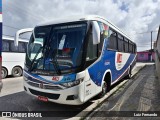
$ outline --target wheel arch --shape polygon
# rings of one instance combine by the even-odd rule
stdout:
[[[103,76],[102,81],[102,82],[105,81],[108,85],[108,82],[111,86],[112,78],[112,73],[110,69],[106,70]],[[104,78],[109,77],[110,77],[110,80],[108,81]]]

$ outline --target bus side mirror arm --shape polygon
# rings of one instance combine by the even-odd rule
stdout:
[[[28,32],[32,32],[33,30],[33,28],[25,28],[27,29],[23,29],[19,30],[16,32],[14,42],[15,46],[18,46],[19,39],[20,35]]]
[[[95,44],[99,44],[100,42],[100,29],[98,23],[96,21],[92,21],[92,32],[93,42],[94,46]]]

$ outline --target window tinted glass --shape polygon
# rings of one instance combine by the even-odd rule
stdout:
[[[127,51],[128,53],[128,46],[129,42],[128,44],[128,39],[125,38],[124,41],[124,45],[125,49],[124,47],[126,53]]]
[[[134,53],[138,52],[137,51],[137,47],[135,43],[134,47],[135,49],[134,48]]]
[[[116,38],[117,34],[115,31],[114,31],[110,29],[109,32],[109,38],[107,44],[107,48],[115,50],[117,50],[117,36]]]
[[[92,34],[90,34],[89,39],[89,41],[87,51],[87,58],[86,56],[87,60],[91,60],[97,58],[97,45],[94,45],[93,42],[92,38]]]
[[[2,51],[5,52],[9,52],[9,41],[7,40],[2,40]]]
[[[132,53],[134,53],[135,49],[134,51],[135,47],[134,49],[134,43],[132,46]]]
[[[100,43],[98,45],[99,54],[98,52],[99,56],[100,55],[103,47],[104,39],[108,37],[108,33],[109,29],[108,25],[105,24],[101,22],[98,22],[98,23],[100,30]]]
[[[129,42],[129,52],[133,53],[132,52],[133,50],[133,46],[131,42]]]
[[[124,47],[123,36],[119,34],[118,35],[118,49],[120,52],[124,52]]]
[[[10,41],[10,51],[13,52],[18,52],[18,46],[17,48],[14,44],[14,41]]]
[[[24,42],[19,42],[18,48],[19,50],[19,52],[23,52],[23,54],[26,50],[26,46]]]
[[[33,53],[37,53],[41,46],[41,44],[39,44],[35,43],[33,47]]]

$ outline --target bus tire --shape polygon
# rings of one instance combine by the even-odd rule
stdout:
[[[99,93],[98,98],[100,98],[104,97],[107,92],[107,84],[104,80],[103,82],[102,89],[101,93]]]
[[[127,74],[126,79],[131,79],[132,74],[132,70],[130,65],[128,72],[128,76]]]
[[[8,72],[6,68],[2,67],[1,74],[2,79],[6,78],[8,74]]]
[[[23,72],[21,67],[14,67],[12,70],[12,74],[14,77],[18,77],[22,76],[22,72]]]

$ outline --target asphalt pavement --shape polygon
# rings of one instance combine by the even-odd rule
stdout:
[[[156,117],[156,115],[160,115],[160,87],[160,80],[158,80],[155,76],[155,66],[153,65],[146,65],[144,69],[142,70],[135,76],[131,79],[124,85],[113,95],[109,98],[99,107],[90,114],[86,119],[89,120],[98,120],[96,119],[103,120],[110,119],[114,120],[114,119],[118,120],[121,119],[126,120],[130,119],[130,120],[134,119],[138,120],[145,119],[143,120],[149,119],[147,120],[156,119],[160,119],[160,116],[158,117]],[[156,113],[151,115],[153,117],[146,117],[142,115],[144,113],[143,112],[147,114]]]
[[[14,77],[10,76],[4,79],[2,79],[3,85],[3,87],[1,93],[0,92],[0,97],[7,95],[11,95],[11,94],[19,92],[24,91],[23,86],[23,77]]]

